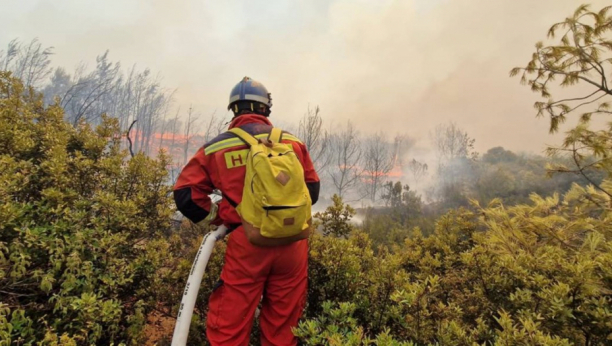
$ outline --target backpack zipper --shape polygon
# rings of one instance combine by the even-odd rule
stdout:
[[[299,206],[264,206],[263,209],[266,210],[266,216],[269,216],[269,211],[272,210],[272,211],[276,210],[280,210],[296,208],[301,207]]]

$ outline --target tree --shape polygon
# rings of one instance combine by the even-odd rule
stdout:
[[[473,163],[477,157],[477,153],[473,151],[475,140],[469,137],[468,133],[459,127],[456,123],[451,122],[446,124],[439,124],[435,129],[432,139],[438,159],[437,176],[437,181],[435,189],[435,193],[447,208],[452,208],[462,206],[467,206],[468,200],[468,184],[473,178]]]
[[[192,137],[193,139],[194,134],[193,130],[197,121],[199,117],[199,114],[194,114],[191,106],[188,112],[187,120],[185,124],[183,137],[185,141],[183,147],[183,167],[187,163],[189,151],[189,149],[191,142]]]
[[[408,164],[408,169],[412,176],[415,185],[418,186],[421,179],[427,175],[428,170],[428,166],[426,163],[422,163],[416,160],[417,159],[412,159]]]
[[[49,83],[40,89],[45,93],[45,105],[53,104],[57,99],[59,105],[64,109],[66,118],[75,126],[82,122],[98,124],[104,114],[118,118],[120,126],[125,132],[136,119],[133,145],[135,150],[150,154],[154,146],[154,137],[156,130],[166,131],[160,124],[163,124],[173,100],[174,92],[162,89],[159,77],[152,77],[151,71],[147,69],[141,72],[137,71],[134,65],[125,76],[122,72],[120,62],[110,62],[108,50],[104,53],[96,57],[96,68],[92,71],[88,71],[87,66],[83,63],[79,65],[71,75],[62,68],[56,68]],[[18,66],[14,57],[33,55],[29,60],[47,66],[50,61],[35,57],[44,53],[41,49],[28,49],[12,41],[4,65],[11,67]],[[41,68],[32,68],[33,71],[39,71],[31,78],[34,82],[47,76]]]
[[[204,142],[208,142],[218,135],[223,132],[227,123],[224,119],[216,114],[214,111],[210,116],[206,124],[204,131]]]
[[[24,83],[26,87],[32,87],[37,88],[51,74],[50,61],[50,57],[53,53],[53,47],[49,47],[43,48],[41,43],[35,37],[28,45],[24,46],[16,38],[9,43],[6,52],[0,50],[0,69],[13,72],[13,75]]]
[[[372,203],[375,203],[380,189],[388,173],[393,168],[394,160],[398,158],[394,153],[390,144],[386,141],[383,133],[377,133],[367,138],[364,144],[364,159],[363,157],[364,170],[363,175],[367,189],[367,193]]]
[[[612,114],[610,107],[612,92],[609,82],[612,59],[612,41],[610,34],[612,27],[612,17],[609,13],[611,6],[605,7],[597,12],[591,11],[589,5],[582,5],[577,8],[572,16],[551,26],[548,32],[548,38],[554,39],[561,35],[558,43],[549,45],[539,42],[535,45],[536,50],[525,68],[517,67],[511,70],[510,76],[521,74],[521,83],[529,85],[532,91],[540,94],[547,101],[539,101],[534,104],[538,117],[548,115],[550,122],[550,132],[557,132],[569,114],[580,114],[580,123],[568,132],[562,146],[548,148],[548,154],[568,153],[573,160],[574,168],[569,168],[564,165],[555,165],[550,167],[550,172],[569,172],[582,175],[586,179],[598,190],[612,198],[612,189],[604,186],[610,183],[597,184],[589,172],[594,170],[612,171],[612,124],[600,130],[591,130],[590,119],[595,115],[607,116]],[[553,98],[551,87],[555,84],[562,88],[572,88],[578,95],[557,100]]]
[[[521,83],[530,85],[532,91],[539,93],[547,102],[537,102],[533,105],[538,111],[537,116],[549,115],[550,120],[550,131],[555,132],[559,130],[559,125],[565,121],[567,114],[593,106],[598,106],[582,112],[581,121],[586,122],[595,114],[612,114],[608,100],[612,94],[612,90],[609,85],[609,74],[606,69],[612,64],[610,53],[612,49],[612,41],[609,36],[612,25],[612,18],[609,14],[610,6],[602,8],[599,12],[591,12],[589,5],[582,5],[576,9],[572,16],[567,18],[562,22],[554,24],[548,31],[548,38],[553,39],[561,33],[560,44],[545,46],[543,42],[537,42],[536,50],[526,68],[517,67],[511,70],[510,75],[515,76],[522,72]],[[581,85],[588,87],[589,91],[576,97],[566,98],[555,101],[552,97],[550,86],[557,81],[557,77],[562,77],[559,86],[566,87]]]
[[[171,157],[177,157],[178,148],[175,147],[176,139],[177,132],[181,126],[179,119],[180,107],[179,107],[176,112],[175,116],[172,120],[171,127],[172,136],[171,137],[171,141],[169,147],[169,152]],[[175,182],[178,177],[176,170],[181,168],[183,166],[174,161],[170,169],[170,177],[172,182]]]
[[[451,122],[446,124],[440,124],[436,126],[432,139],[436,153],[438,157],[439,163],[443,164],[454,160],[460,158],[474,157],[474,152],[473,152],[475,140],[469,137],[469,135],[463,130],[458,127],[456,123]]]
[[[300,120],[298,130],[298,136],[303,142],[307,148],[317,172],[322,172],[331,160],[329,153],[330,149],[331,136],[323,127],[323,120],[320,115],[320,109],[317,105],[313,110],[309,106],[305,115]]]
[[[397,164],[399,167],[403,167],[405,163],[404,160],[407,155],[407,153],[414,145],[416,141],[412,138],[405,134],[399,134],[395,136],[393,143],[393,152],[395,164]]]
[[[397,181],[395,184],[391,181],[387,181],[383,186],[383,191],[382,198],[385,203],[385,207],[389,207],[394,208],[401,205],[402,199],[402,190],[403,188],[401,182]]]
[[[362,153],[361,144],[359,138],[359,134],[350,121],[348,121],[346,127],[334,135],[331,140],[332,160],[333,166],[330,170],[329,175],[335,188],[337,195],[341,198],[345,197],[349,189],[353,187],[360,181],[361,175],[363,170],[361,166],[362,158]],[[360,198],[364,197],[361,194]]]
[[[514,153],[512,151],[506,150],[502,147],[495,147],[488,150],[483,156],[482,161],[487,163],[494,164],[506,162],[508,163],[515,162],[519,157]]]
[[[68,119],[75,127],[81,120],[96,123],[101,119],[102,114],[109,113],[103,105],[103,99],[108,98],[117,85],[116,81],[119,76],[120,66],[118,63],[113,64],[108,61],[108,51],[96,58],[96,70],[86,74],[84,65],[79,66],[74,74],[72,86],[62,95],[59,95],[61,100],[60,105],[67,110]],[[62,90],[54,86],[50,90]]]
[[[163,112],[163,116],[160,122],[156,125],[158,129],[156,129],[159,134],[159,142],[158,147],[159,149],[164,148],[163,144],[165,139],[166,131],[171,127],[170,125],[172,121],[173,120],[167,120],[168,113],[173,100],[174,92],[170,95],[168,103],[166,102],[164,111]]]
[[[390,181],[384,184],[384,191],[383,198],[393,220],[401,225],[407,225],[408,221],[418,216],[421,212],[422,203],[421,198],[416,192],[410,189],[409,185],[403,185],[398,181],[394,183]]]
[[[69,73],[64,69],[58,66],[53,73],[50,80],[50,83],[46,85],[42,90],[44,97],[45,105],[50,105],[55,103],[56,97],[60,97],[67,94],[72,86],[72,79]],[[61,105],[61,98],[59,102]]]

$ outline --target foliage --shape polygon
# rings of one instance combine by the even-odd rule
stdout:
[[[385,245],[390,248],[395,244],[401,244],[410,234],[409,230],[417,226],[428,234],[433,231],[435,215],[425,214],[424,212],[425,206],[420,196],[407,185],[402,186],[401,182],[394,182],[388,181],[384,186],[383,200],[385,201],[386,207],[382,208],[367,208],[364,214],[364,218],[360,228],[369,236],[375,245]]]
[[[15,39],[8,43],[6,51],[0,50],[0,70],[13,71],[13,76],[21,80],[26,87],[38,87],[51,73],[50,62],[50,56],[53,55],[53,47],[49,47],[43,48],[41,43],[37,39],[33,39],[27,46]]]
[[[326,301],[323,305],[323,314],[319,317],[301,324],[295,331],[295,335],[299,338],[307,345],[357,346],[362,345],[397,346],[411,346],[415,344],[411,342],[399,342],[389,335],[388,330],[380,334],[375,339],[371,339],[365,335],[363,328],[359,327],[356,320],[353,316],[356,306],[351,303],[342,303],[336,305]]]
[[[561,33],[560,42],[556,45],[545,46],[543,42],[537,42],[536,51],[525,68],[515,68],[509,73],[512,77],[522,72],[521,83],[530,85],[532,91],[539,93],[547,102],[537,102],[533,105],[538,111],[538,117],[547,114],[550,118],[550,131],[555,132],[559,130],[559,125],[565,121],[567,114],[586,108],[580,119],[586,123],[595,114],[611,114],[607,100],[612,93],[608,83],[610,77],[604,69],[612,64],[610,53],[612,49],[612,42],[608,35],[612,27],[612,17],[609,13],[611,6],[605,7],[598,12],[590,11],[589,5],[582,5],[577,8],[573,14],[562,22],[554,24],[548,31],[548,37],[554,39]],[[563,99],[555,101],[552,97],[551,85],[557,81],[560,76],[559,87],[569,87],[584,83],[592,89],[581,97]],[[590,105],[598,107],[589,109]]]
[[[57,106],[44,107],[42,97],[3,71],[0,75],[0,220],[0,289],[2,296],[0,307],[0,343],[16,345],[29,344],[39,341],[43,344],[141,344],[146,315],[152,309],[156,275],[169,255],[169,245],[160,231],[168,229],[171,212],[166,175],[167,158],[162,154],[156,161],[139,154],[130,159],[120,147],[120,136],[117,120],[107,118],[95,129],[83,123],[74,128],[65,122],[62,109]]]
[[[585,186],[591,182],[579,174],[563,174],[547,175],[546,167],[571,165],[573,160],[563,155],[547,158],[535,155],[516,154],[501,147],[496,147],[487,151],[476,165],[473,172],[473,182],[472,192],[469,197],[476,199],[482,204],[487,204],[495,198],[499,198],[507,205],[514,205],[530,202],[530,196],[533,192],[543,196],[551,196],[555,193],[566,193],[574,183]],[[606,174],[591,169],[588,173],[592,182],[599,184]]]
[[[314,217],[319,220],[317,226],[319,226],[324,235],[332,235],[338,237],[346,236],[351,232],[352,227],[349,223],[350,219],[355,215],[355,210],[349,205],[344,204],[341,197],[337,195],[332,196],[333,205],[329,206],[323,213],[319,212],[314,215]]]
[[[160,310],[165,312],[166,317],[172,318],[176,316],[193,261],[199,249],[205,231],[185,219],[178,230],[168,238],[174,255],[164,268],[159,271],[155,283],[156,290],[154,298],[159,304]],[[190,328],[188,345],[208,345],[206,338],[206,317],[208,310],[208,298],[217,284],[223,266],[226,242],[220,241],[216,245],[207,265],[198,294]],[[157,344],[161,346],[170,344],[171,330],[162,340],[159,340]]]
[[[506,207],[497,200],[485,208],[474,203],[475,212],[464,210],[452,211],[438,220],[434,234],[425,238],[415,229],[402,246],[396,245],[392,253],[381,247],[375,256],[369,236],[356,232],[347,239],[314,236],[311,240],[310,279],[307,320],[301,323],[296,332],[307,344],[348,344],[363,345],[376,344],[370,338],[387,334],[392,341],[420,344],[447,344],[451,345],[482,344],[597,345],[612,341],[612,257],[610,209],[602,210],[592,200],[601,203],[610,199],[592,187],[585,188],[576,185],[562,198],[557,195],[546,199],[533,194],[531,204]]]
[[[605,102],[581,116],[583,122],[569,132],[561,148],[551,148],[550,154],[569,152],[570,162],[556,161],[550,171],[577,173],[581,178],[553,178],[549,186],[542,182],[542,159],[516,154],[498,147],[488,151],[478,162],[471,153],[471,139],[459,129],[448,141],[440,141],[441,157],[450,160],[453,174],[442,192],[451,202],[443,208],[464,205],[439,217],[432,231],[423,235],[420,219],[431,216],[416,193],[400,183],[386,184],[386,209],[371,209],[362,231],[350,224],[356,211],[336,195],[327,211],[316,214],[322,234],[312,234],[310,241],[308,298],[303,321],[294,331],[305,345],[604,345],[612,343],[612,165],[609,160],[612,128],[591,131],[587,122],[592,114],[608,114]],[[130,159],[122,148],[118,121],[106,117],[96,129],[80,121],[75,128],[65,122],[63,110],[57,105],[46,107],[38,95],[5,72],[0,74],[0,341],[0,345],[37,345],[143,344],[147,317],[153,309],[173,317],[203,231],[186,222],[175,232],[170,232],[171,206],[166,174],[167,158],[162,154],[156,161],[139,154]],[[612,46],[605,38],[611,24],[606,9],[594,13],[582,5],[571,18],[551,28],[567,30],[559,46],[538,45],[534,59],[524,70],[524,80],[547,99],[551,94],[548,84],[562,75],[561,87],[590,82],[610,60],[603,57]],[[358,182],[360,153],[355,130],[349,126],[345,134],[329,139],[338,145],[331,154],[332,180],[340,195]],[[212,255],[203,281],[192,324],[190,343],[204,344],[207,299],[214,288],[223,264],[223,244]],[[567,114],[581,107],[570,99],[536,104],[539,110],[551,115],[551,129],[557,129]],[[609,95],[605,73],[598,88],[606,94],[582,101],[602,100]],[[255,327],[251,338],[256,343],[258,332]]]
[[[434,188],[425,191],[425,199],[430,201],[421,208],[425,211],[432,211],[428,214],[432,221],[452,208],[465,207],[470,205],[469,199],[474,199],[485,205],[495,198],[499,198],[507,205],[514,205],[524,203],[529,203],[531,194],[536,193],[543,196],[551,196],[555,193],[566,193],[574,183],[584,186],[591,184],[597,187],[607,175],[606,160],[597,157],[594,152],[581,154],[581,159],[590,164],[582,170],[583,174],[569,167],[575,166],[575,158],[561,151],[551,149],[549,157],[532,154],[516,153],[501,147],[494,147],[485,152],[479,160],[457,159],[438,169],[435,177]],[[599,135],[589,135],[582,139],[596,142],[598,138],[602,138],[599,147],[606,144],[603,138],[604,134],[600,132]],[[569,172],[573,174],[549,174],[553,172]],[[388,194],[384,195],[390,206],[389,196],[394,197]],[[582,145],[585,151],[588,146]],[[391,189],[388,184],[386,190]]]
[[[509,75],[514,76],[522,72],[521,82],[530,86],[532,91],[540,94],[547,101],[539,101],[534,104],[538,116],[548,115],[550,119],[550,132],[558,132],[560,124],[565,122],[569,114],[580,113],[579,125],[568,131],[562,146],[547,149],[549,154],[568,153],[573,161],[571,166],[563,165],[553,165],[549,167],[551,172],[571,172],[581,175],[600,191],[612,197],[612,191],[605,188],[588,173],[594,169],[610,173],[612,168],[610,157],[610,139],[612,135],[612,125],[608,124],[601,130],[591,129],[590,119],[594,116],[607,116],[611,114],[610,101],[612,90],[609,86],[609,74],[606,70],[612,63],[612,41],[609,36],[612,25],[611,6],[603,7],[599,12],[591,11],[588,5],[578,6],[573,15],[560,22],[555,24],[549,29],[548,38],[554,39],[561,35],[559,43],[546,45],[542,42],[536,43],[536,51],[525,68],[513,68]],[[575,89],[579,95],[558,100],[553,99],[555,83],[560,88]]]
[[[190,109],[187,115],[189,119],[184,125],[179,119],[180,108],[176,110],[175,115],[171,120],[170,111],[174,101],[174,92],[161,84],[160,76],[147,69],[139,71],[135,65],[128,69],[122,68],[120,62],[111,62],[109,50],[97,56],[91,70],[85,62],[78,65],[72,72],[61,67],[53,68],[51,58],[53,54],[53,47],[44,47],[36,38],[27,45],[16,39],[9,42],[5,50],[0,49],[0,70],[11,71],[14,77],[21,79],[26,87],[33,87],[44,94],[45,107],[56,103],[63,109],[65,119],[75,126],[82,121],[92,124],[102,123],[102,115],[107,115],[118,119],[120,130],[125,131],[132,128],[131,137],[135,152],[143,151],[150,156],[155,155],[159,148],[167,148],[168,155],[173,158],[176,166],[170,168],[172,174],[184,164],[185,156],[193,154],[198,147],[189,144],[195,141],[205,142],[216,136],[225,123],[221,116],[213,114],[199,124],[203,130],[200,134],[194,133],[195,122],[202,120],[198,114]]]

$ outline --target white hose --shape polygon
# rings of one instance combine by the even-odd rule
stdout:
[[[178,314],[172,340],[172,346],[185,346],[187,341],[191,320],[201,281],[216,241],[223,239],[227,232],[227,228],[221,225],[216,230],[205,235],[195,258],[186,284]]]

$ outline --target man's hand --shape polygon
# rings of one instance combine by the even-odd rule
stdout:
[[[210,225],[212,223],[217,220],[218,204],[216,203],[211,203],[211,206],[210,211],[207,217],[203,220],[197,223],[196,225],[201,231],[206,232],[207,232]]]

